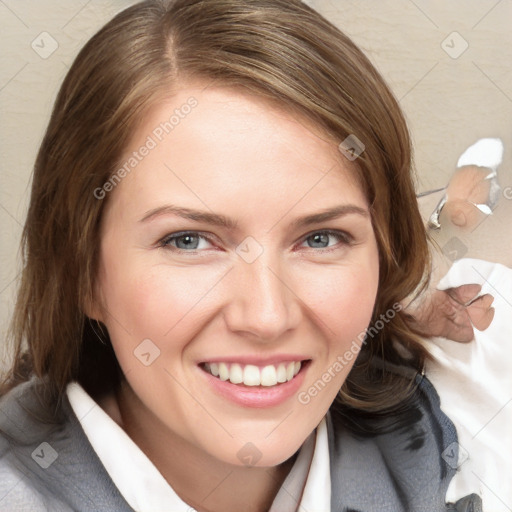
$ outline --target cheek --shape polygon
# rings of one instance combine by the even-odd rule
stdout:
[[[374,307],[378,285],[378,272],[375,265],[346,268],[333,268],[316,276],[310,276],[306,283],[309,306],[319,318],[325,329],[326,338],[339,347],[356,338],[369,324]]]
[[[208,302],[208,295],[222,278],[225,269],[199,268],[171,267],[164,264],[148,265],[143,257],[121,260],[105,260],[103,276],[101,283],[102,293],[107,311],[107,324],[114,346],[118,346],[122,349],[128,345],[126,340],[131,339],[130,347],[139,343],[144,339],[149,338],[163,347],[163,342],[172,334],[173,338],[192,317],[196,317]]]
[[[164,264],[148,269],[142,269],[139,273],[138,278],[134,278],[129,291],[132,301],[132,312],[137,312],[137,318],[147,318],[149,325],[163,327],[167,331],[187,316],[197,316],[211,301],[215,289],[222,279],[225,272],[224,268],[208,266],[202,267],[168,267]]]
[[[315,326],[322,329],[324,343],[318,345],[316,357],[318,361],[297,398],[300,405],[308,407],[310,411],[324,411],[329,408],[342,386],[355,362],[365,335],[366,330],[370,322],[375,303],[378,286],[378,263],[371,258],[368,265],[354,265],[341,268],[332,268],[315,276],[311,275],[306,283],[308,290],[309,307],[316,318]]]

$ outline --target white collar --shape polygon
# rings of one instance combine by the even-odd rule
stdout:
[[[190,512],[191,508],[181,500],[150,460],[125,432],[87,393],[78,382],[72,382],[67,387],[66,392],[72,408],[93,448],[119,491],[130,506],[137,512],[161,511],[166,510],[174,512]],[[315,432],[311,434],[303,445],[291,470],[278,493],[269,512],[329,512],[331,490],[329,453],[326,421],[324,417]],[[301,499],[302,488],[304,491]]]

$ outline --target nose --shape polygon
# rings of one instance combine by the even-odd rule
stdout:
[[[293,289],[293,283],[286,281],[286,277],[275,262],[271,265],[269,259],[262,256],[250,264],[242,260],[237,262],[230,278],[230,299],[224,311],[224,317],[228,327],[231,331],[246,336],[252,336],[255,340],[268,342],[276,340],[288,331],[294,330],[300,322],[302,317],[301,301]]]

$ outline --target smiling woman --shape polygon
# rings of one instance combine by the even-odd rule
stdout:
[[[440,409],[437,394],[422,372],[425,355],[413,322],[400,303],[424,287],[429,271],[427,240],[417,206],[411,174],[410,140],[401,111],[387,86],[360,50],[342,33],[303,3],[295,0],[148,0],[126,9],[95,35],[78,55],[63,84],[35,165],[31,202],[24,233],[25,266],[13,323],[15,362],[2,387],[0,487],[11,510],[136,510],[285,512],[298,510],[425,511],[447,510],[445,491],[454,472],[440,456],[448,446],[457,455],[455,427]]]

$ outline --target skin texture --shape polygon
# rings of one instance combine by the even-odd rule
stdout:
[[[378,285],[378,251],[366,200],[336,144],[313,126],[261,100],[232,89],[190,84],[182,86],[168,102],[154,106],[126,150],[126,159],[144,143],[155,128],[193,95],[198,105],[109,193],[101,227],[101,249],[96,302],[88,313],[106,325],[125,377],[114,406],[107,408],[148,456],[182,499],[200,511],[266,511],[291,467],[295,453],[325,415],[354,362],[347,363],[307,405],[298,402],[296,394],[283,403],[267,408],[245,408],[216,394],[198,363],[212,358],[298,354],[311,361],[299,392],[307,390],[353,343],[370,322]],[[237,221],[237,230],[166,214],[141,222],[151,210],[170,203],[183,207],[218,213]],[[351,204],[365,211],[294,228],[293,220],[336,206]],[[197,230],[212,240],[200,239],[194,250],[178,248],[176,239],[165,246],[159,242],[169,234]],[[144,339],[150,339],[161,354],[147,367],[133,353]],[[236,249],[249,236],[264,250],[251,264],[242,258]],[[236,454],[250,441],[262,455],[254,466],[245,466]],[[326,229],[338,230],[342,235],[330,235],[320,243],[310,236]]]
[[[427,336],[442,337],[455,341],[463,343],[471,342],[474,338],[474,328],[483,331],[488,328],[494,317],[494,310],[491,306],[494,300],[492,296],[488,294],[479,296],[482,287],[477,284],[469,284],[445,290],[435,290],[430,296],[414,314],[416,320]]]

